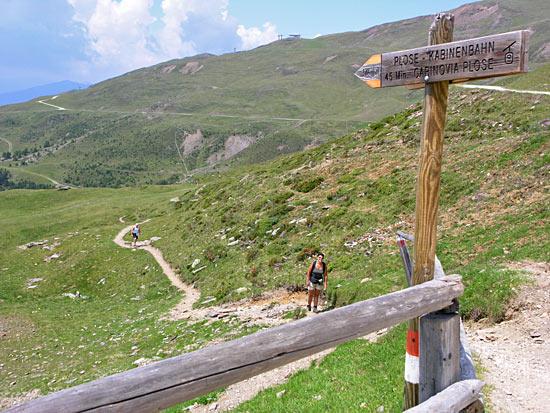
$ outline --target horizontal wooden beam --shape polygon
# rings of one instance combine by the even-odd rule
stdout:
[[[463,380],[455,383],[438,393],[419,405],[407,410],[407,413],[431,413],[435,412],[442,413],[457,413],[471,404],[478,400],[481,390],[485,384],[482,380]]]
[[[86,411],[147,412],[158,411],[243,380],[272,369],[365,335],[397,324],[418,316],[450,306],[454,298],[462,295],[464,289],[460,276],[452,276],[442,280],[435,280],[393,293],[357,303],[271,329],[263,330],[252,335],[185,354],[57,392],[28,402],[7,410],[7,412],[82,412]]]
[[[479,79],[528,72],[528,53],[530,32],[526,29],[512,32],[453,42],[444,43],[412,49],[375,55],[370,57],[360,69],[354,74],[372,88],[406,85],[411,88],[423,87],[427,83],[446,81],[462,82],[473,79]]]

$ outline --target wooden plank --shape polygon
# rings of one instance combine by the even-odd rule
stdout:
[[[191,399],[326,349],[407,320],[451,305],[452,300],[462,294],[464,289],[459,275],[442,280],[437,280],[383,296],[357,303],[282,326],[261,331],[251,335],[121,373],[54,393],[7,410],[9,412],[66,412],[95,411],[142,412],[157,411]]]
[[[371,87],[384,87],[406,85],[413,85],[417,87],[427,83],[456,80],[461,81],[522,73],[528,71],[528,50],[530,33],[527,29],[517,31],[458,41],[377,55],[377,59],[373,61],[370,59],[354,74]]]
[[[424,110],[421,141],[421,148],[417,187],[417,197],[416,204],[414,261],[413,272],[413,285],[417,285],[433,278],[433,272],[435,252],[436,231],[441,165],[443,134],[446,114],[448,91],[448,81],[427,84],[425,89]],[[454,15],[446,13],[436,15],[429,31],[429,47],[452,41],[454,25]],[[406,364],[406,378],[412,385],[405,388],[404,401],[404,410],[414,406],[418,403],[418,387],[419,379],[418,360],[414,363]],[[408,325],[408,336],[418,336],[418,318],[410,318]],[[415,371],[411,372],[412,367]]]
[[[458,314],[448,314],[440,312],[436,312],[420,317],[419,334],[420,348],[419,403],[423,402],[460,379],[460,318]]]
[[[421,404],[406,411],[409,413],[431,413],[435,412],[442,413],[457,413],[473,403],[479,398],[479,394],[485,383],[479,380],[465,380],[453,384]]]

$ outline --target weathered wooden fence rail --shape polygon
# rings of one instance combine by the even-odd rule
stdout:
[[[480,396],[480,392],[485,383],[479,380],[472,379],[457,382],[449,386],[442,391],[438,393],[419,405],[407,410],[407,412],[414,413],[452,413],[459,412],[476,402]]]
[[[462,295],[464,287],[459,276],[449,276],[386,295],[364,301],[271,329],[261,331],[251,335],[165,360],[44,396],[7,410],[7,412],[115,412],[147,412],[158,411],[208,393],[272,369],[365,335],[449,306],[454,299]]]

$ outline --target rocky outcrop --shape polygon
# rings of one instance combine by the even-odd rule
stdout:
[[[179,72],[184,75],[193,74],[194,74],[203,69],[204,65],[202,65],[198,62],[194,61],[190,62],[188,62]]]
[[[188,155],[192,153],[203,141],[203,137],[202,133],[200,129],[199,129],[193,134],[185,132],[185,137],[183,143],[183,154]]]

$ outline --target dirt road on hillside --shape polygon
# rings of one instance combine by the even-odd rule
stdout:
[[[514,89],[510,89],[498,86],[484,85],[468,85],[470,84],[462,85],[458,84],[460,85],[456,85],[463,88],[474,89],[494,90],[495,91],[507,92],[525,94],[546,95],[550,95],[550,92],[546,91],[523,90]]]
[[[57,108],[55,109],[63,111],[67,110],[68,109],[59,106],[44,102],[47,100],[53,100],[57,98],[59,96],[57,95],[49,99],[45,99],[40,101],[38,101],[38,103],[52,107]]]
[[[75,186],[57,181],[54,179],[42,174],[24,169],[12,167],[7,167],[8,170],[12,170],[17,171],[19,170],[25,173],[31,174],[37,176],[39,176],[49,181],[57,187],[61,187],[66,186],[72,188],[76,188]]]
[[[12,142],[4,138],[1,138],[0,136],[0,140],[1,140],[7,143],[8,147],[8,152],[12,153],[13,151],[13,146]]]

